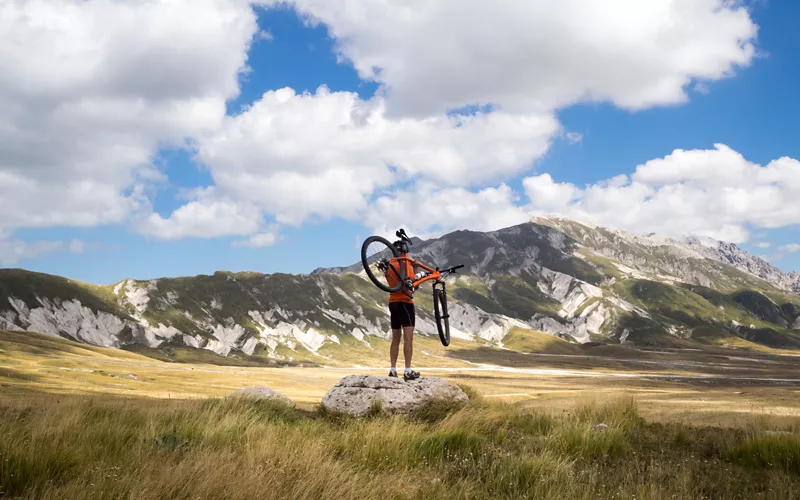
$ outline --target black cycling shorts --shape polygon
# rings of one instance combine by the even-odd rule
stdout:
[[[391,326],[392,329],[400,329],[403,327],[411,327],[415,326],[415,308],[413,303],[399,302],[390,302],[389,306]]]

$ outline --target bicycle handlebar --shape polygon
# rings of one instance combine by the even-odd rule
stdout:
[[[413,244],[412,240],[408,237],[403,228],[402,228],[397,231],[396,232],[396,236],[410,245],[414,245]]]
[[[458,265],[442,271],[439,272],[444,273],[455,273],[455,271],[459,269],[464,267],[464,265]]]

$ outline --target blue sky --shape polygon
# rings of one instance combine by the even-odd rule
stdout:
[[[684,226],[699,234],[737,239],[742,248],[765,257],[784,270],[800,270],[799,223],[778,206],[768,210],[760,196],[736,206],[738,193],[750,192],[748,175],[782,157],[800,159],[800,101],[796,97],[800,38],[792,21],[800,16],[800,6],[792,2],[757,2],[748,6],[747,16],[759,31],[751,40],[757,52],[722,78],[715,69],[680,86],[689,98],[675,103],[674,92],[630,102],[639,90],[631,81],[703,74],[704,67],[685,69],[682,63],[638,77],[638,67],[676,56],[666,47],[628,67],[592,69],[566,67],[559,88],[576,87],[554,99],[547,89],[520,94],[525,85],[496,89],[490,79],[465,91],[458,79],[428,79],[419,69],[433,68],[425,51],[391,45],[414,42],[400,37],[381,38],[391,27],[364,26],[311,0],[292,7],[252,7],[260,35],[245,25],[248,13],[242,11],[243,39],[253,43],[243,51],[249,70],[233,72],[238,88],[231,92],[229,83],[213,81],[225,90],[221,99],[229,119],[209,120],[209,125],[182,124],[178,133],[154,132],[138,123],[125,131],[147,137],[130,144],[147,149],[150,167],[119,167],[125,173],[107,183],[125,202],[136,199],[141,203],[107,223],[101,219],[114,210],[92,202],[98,213],[88,217],[83,212],[65,221],[50,213],[0,229],[0,248],[16,244],[14,258],[6,256],[6,267],[21,267],[96,283],[112,283],[122,279],[204,274],[220,270],[299,273],[357,261],[360,239],[400,223],[424,237],[463,227],[480,230],[494,229],[540,212],[553,212],[639,232],[657,231],[677,237]],[[373,165],[384,149],[398,148],[390,138],[364,128],[358,133],[375,135],[376,150],[341,153],[349,136],[330,141],[305,138],[302,122],[295,133],[280,125],[274,143],[260,131],[247,143],[248,126],[258,128],[283,101],[263,99],[264,93],[290,87],[298,95],[308,91],[315,105],[326,100],[316,90],[323,84],[334,98],[355,93],[353,108],[385,106],[387,127],[409,122],[423,131],[402,145],[408,150],[434,133],[443,135],[427,147],[433,160],[407,159],[403,151],[388,156],[397,166]],[[479,162],[467,157],[453,166],[454,175],[470,179],[453,183],[436,171],[441,146],[457,152],[464,149],[444,123],[447,110],[472,104],[473,95],[496,101],[485,115],[507,113],[512,125],[489,123],[498,136],[475,151],[514,149],[515,159],[494,173],[485,168],[496,160],[492,156]],[[327,159],[360,166],[350,181],[327,192],[282,190],[297,199],[271,200],[280,175],[304,172],[301,183],[324,177]],[[416,193],[427,191],[429,200],[462,200],[482,216],[447,219],[427,220],[431,210]],[[674,177],[683,165],[708,165],[712,176],[717,162],[725,172],[741,169],[741,176],[727,180],[725,195],[706,177]],[[514,76],[529,68],[534,83],[550,77],[535,72],[539,52],[546,59],[553,48],[534,41],[530,55],[496,70]],[[629,186],[641,180],[656,192],[628,199],[606,191],[604,181],[625,173]],[[759,186],[767,193],[774,189],[796,206],[790,173],[800,173],[793,162]],[[708,67],[744,58],[721,34],[719,44],[697,59]],[[667,157],[676,149],[688,151],[650,169],[673,180],[668,185],[632,176],[639,165]],[[318,118],[325,108],[317,107],[307,116],[295,107],[286,119],[306,120],[309,137],[328,131]],[[241,229],[219,212],[207,219],[191,219],[203,207],[223,205],[241,216]],[[480,79],[483,66],[495,68],[495,62],[464,57],[464,80]],[[546,123],[528,136],[518,130],[550,115],[562,130],[552,131]],[[263,201],[255,188],[260,170],[278,162],[281,166],[264,179]],[[685,206],[693,207],[665,222],[664,207]],[[582,89],[572,75],[577,72],[601,83]],[[373,80],[363,73],[371,61],[385,62]],[[709,28],[725,32],[719,21],[697,12]],[[452,26],[442,24],[441,35],[470,36]],[[430,35],[424,27],[448,20],[420,20],[419,37]],[[510,198],[484,205],[492,193],[510,193]],[[631,73],[610,87],[611,70]],[[297,148],[320,147],[319,154],[308,156],[293,149]],[[253,244],[255,234],[269,234],[270,244]],[[362,188],[356,184],[373,175],[376,187]],[[607,94],[596,103],[580,97],[590,93]],[[425,129],[425,120],[440,120],[439,128]],[[23,172],[22,167],[0,165],[0,171]],[[463,54],[444,53],[450,65]],[[645,201],[655,207],[634,216]],[[715,151],[715,144],[725,144],[731,153]],[[580,134],[580,141],[568,140],[565,133]],[[549,203],[549,193],[567,194]],[[728,30],[739,34],[744,28],[740,23]],[[248,114],[248,107],[271,106]],[[452,50],[471,45],[466,38]],[[726,204],[707,209],[725,196]],[[688,54],[683,46],[673,48],[677,54]],[[557,70],[572,63],[552,63]],[[430,47],[452,45],[441,40]],[[0,79],[0,104],[5,87]],[[55,198],[53,212],[62,210]],[[330,126],[332,136],[342,127]],[[665,193],[679,191],[667,201]],[[98,165],[106,173],[113,167]]]

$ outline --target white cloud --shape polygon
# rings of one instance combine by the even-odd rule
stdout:
[[[694,87],[695,91],[701,94],[710,94],[710,90],[709,85],[703,82],[697,82]]]
[[[270,41],[274,40],[274,35],[270,32],[266,30],[259,30],[256,35],[256,39],[258,40],[265,41]]]
[[[583,139],[583,135],[581,133],[575,132],[568,132],[564,135],[569,144],[577,144],[581,143]]]
[[[0,68],[0,125],[0,229],[55,226],[88,226],[123,222],[132,211],[148,206],[140,187],[156,178],[151,164],[156,150],[164,144],[182,144],[185,138],[217,128],[225,113],[225,100],[238,94],[238,73],[245,68],[247,47],[257,29],[254,14],[245,0],[134,0],[123,2],[104,0],[10,0],[0,3]]]
[[[220,196],[254,206],[279,223],[295,225],[337,217],[357,220],[375,209],[369,202],[375,193],[412,180],[432,196],[445,200],[452,187],[483,187],[531,170],[534,161],[545,154],[553,137],[562,132],[553,111],[584,98],[606,100],[634,109],[685,101],[684,89],[692,82],[727,77],[736,66],[750,64],[756,28],[746,11],[714,0],[635,2],[616,0],[602,5],[586,0],[559,2],[505,1],[501,6],[478,2],[378,2],[299,0],[292,2],[298,10],[327,25],[342,56],[352,61],[361,75],[385,84],[380,95],[365,101],[352,92],[330,92],[322,86],[315,94],[298,94],[290,88],[269,92],[240,115],[226,118],[220,131],[199,136],[197,158],[209,167]],[[500,109],[471,116],[447,117],[443,111],[476,104],[496,104]],[[571,143],[581,142],[582,134],[570,132],[563,135]]]
[[[454,230],[465,229],[480,231],[494,230],[525,222],[530,219],[530,215],[517,205],[518,197],[511,188],[503,184],[498,187],[472,191],[462,188],[450,188],[440,189],[424,184],[411,189],[400,191],[380,198],[369,207],[365,214],[365,222],[376,234],[391,235],[401,226],[411,234],[424,238],[435,237]]]
[[[754,243],[754,245],[755,247],[765,249],[765,248],[769,248],[771,247],[771,243],[767,242],[758,242]]]
[[[526,178],[523,183],[531,204],[526,209],[533,213],[550,212],[595,223],[638,232],[658,232],[675,236],[691,234],[704,235],[731,242],[743,242],[750,238],[749,227],[776,228],[800,223],[800,162],[790,158],[781,158],[762,166],[750,162],[725,145],[717,145],[713,150],[677,150],[667,157],[653,160],[639,166],[630,177],[621,176],[581,188],[569,183],[557,183],[547,174]]]
[[[526,180],[526,190],[535,196],[534,206],[521,209],[510,187],[486,187],[528,172],[562,131],[554,111],[580,100],[605,100],[629,109],[684,102],[689,85],[716,80],[751,62],[756,28],[746,11],[725,0],[617,0],[511,1],[495,4],[473,0],[404,1],[295,0],[298,9],[329,25],[341,56],[352,61],[361,75],[384,84],[378,96],[364,101],[355,93],[327,91],[299,95],[289,88],[270,92],[237,116],[225,117],[226,101],[239,93],[239,76],[247,71],[247,51],[253,40],[270,40],[271,34],[259,30],[253,10],[247,0],[10,0],[0,5],[0,67],[14,69],[0,73],[0,232],[26,227],[89,226],[135,221],[140,232],[158,238],[240,236],[242,246],[268,246],[279,240],[275,223],[294,225],[337,217],[388,225],[414,214],[410,225],[422,233],[449,228],[491,229],[523,220],[529,210],[584,210],[633,225],[642,223],[637,214],[612,215],[630,199],[647,200],[648,195],[681,201],[679,218],[699,213],[712,180],[671,181],[689,175],[680,165],[707,160],[688,156],[644,166],[630,179],[624,175],[587,189],[553,182],[549,176]],[[216,183],[170,214],[130,217],[150,210],[147,186],[164,178],[151,164],[160,146],[184,146],[188,140]],[[494,104],[498,109],[469,116],[447,116],[444,111],[476,104]],[[709,175],[734,175],[723,167],[729,162],[750,173],[749,163],[730,154]],[[792,218],[790,211],[764,208],[761,217],[779,225]],[[776,161],[769,175],[783,179],[794,167],[789,159]],[[673,215],[665,201],[648,208],[662,221]],[[737,202],[737,193],[732,190],[717,205],[718,212]],[[737,212],[730,223],[711,227],[738,230]],[[580,133],[563,134],[568,142],[581,142]],[[761,197],[772,194],[766,179]]]
[[[746,9],[731,0],[608,0],[601,2],[594,0],[507,0],[499,3],[480,0],[388,0],[366,3],[361,0],[291,0],[298,10],[327,25],[336,42],[341,57],[352,62],[362,78],[377,80],[385,85],[392,114],[430,115],[472,104],[497,104],[510,112],[553,110],[583,99],[609,101],[624,108],[637,109],[685,102],[690,83],[718,80],[731,75],[738,67],[747,66],[754,56],[757,28]],[[285,4],[284,0],[263,1],[265,4]]]
[[[258,208],[241,203],[225,200],[214,200],[212,194],[206,193],[196,200],[182,206],[173,212],[167,219],[158,214],[152,214],[140,224],[139,231],[143,234],[152,236],[162,239],[177,239],[187,237],[210,238],[225,236],[237,236],[254,234],[260,229],[262,217]]]
[[[783,157],[763,166],[748,161],[738,153],[721,144],[710,150],[677,150],[665,157],[649,161],[637,167],[631,175],[621,175],[582,187],[569,183],[558,183],[547,173],[525,178],[522,183],[527,200],[522,199],[506,185],[474,191],[460,188],[438,189],[429,185],[419,185],[382,197],[371,205],[365,216],[366,225],[381,234],[392,234],[397,227],[404,227],[423,237],[437,236],[454,229],[492,230],[523,222],[536,215],[553,214],[640,233],[655,232],[677,237],[695,234],[738,243],[750,240],[750,229],[783,227],[800,223],[800,161]],[[800,245],[793,244],[778,248],[781,255],[800,251]],[[757,248],[770,248],[769,242],[758,242]]]
[[[85,243],[79,240],[63,241],[39,241],[29,242],[19,239],[15,239],[6,234],[0,232],[0,266],[9,266],[14,265],[23,260],[30,259],[46,254],[66,251],[72,253],[82,253],[85,248]]]
[[[265,231],[252,236],[248,239],[234,242],[234,246],[241,247],[259,248],[272,246],[276,244],[280,239],[277,225],[270,225]]]
[[[800,252],[800,244],[790,244],[779,247],[778,251],[783,254],[795,253]]]
[[[412,179],[443,186],[462,186],[495,181],[530,169],[533,162],[547,151],[551,139],[560,129],[552,115],[511,115],[501,112],[449,117],[444,115],[423,119],[391,119],[386,117],[383,98],[361,100],[356,93],[329,91],[323,87],[314,94],[297,94],[289,88],[265,93],[261,99],[239,115],[226,118],[221,130],[197,139],[197,158],[207,165],[215,180],[217,196],[260,209],[264,216],[273,216],[278,223],[298,225],[308,220],[320,221],[335,217],[359,219],[376,191]],[[189,210],[178,220],[184,207],[169,217],[173,224],[191,223]],[[160,216],[153,216],[151,222],[157,225],[165,224]],[[181,234],[180,230],[172,229],[166,232]]]

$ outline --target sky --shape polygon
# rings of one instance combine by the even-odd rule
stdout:
[[[732,242],[787,271],[800,270],[800,98],[800,36],[793,20],[800,18],[800,4],[786,0],[605,0],[509,0],[503,3],[474,0],[8,0],[0,5],[0,266],[25,268],[94,283],[213,273],[218,270],[298,273],[357,262],[361,240],[372,234],[392,234],[399,227],[425,239],[459,229],[494,231],[547,213],[643,234],[654,232],[677,238],[696,234]]]

